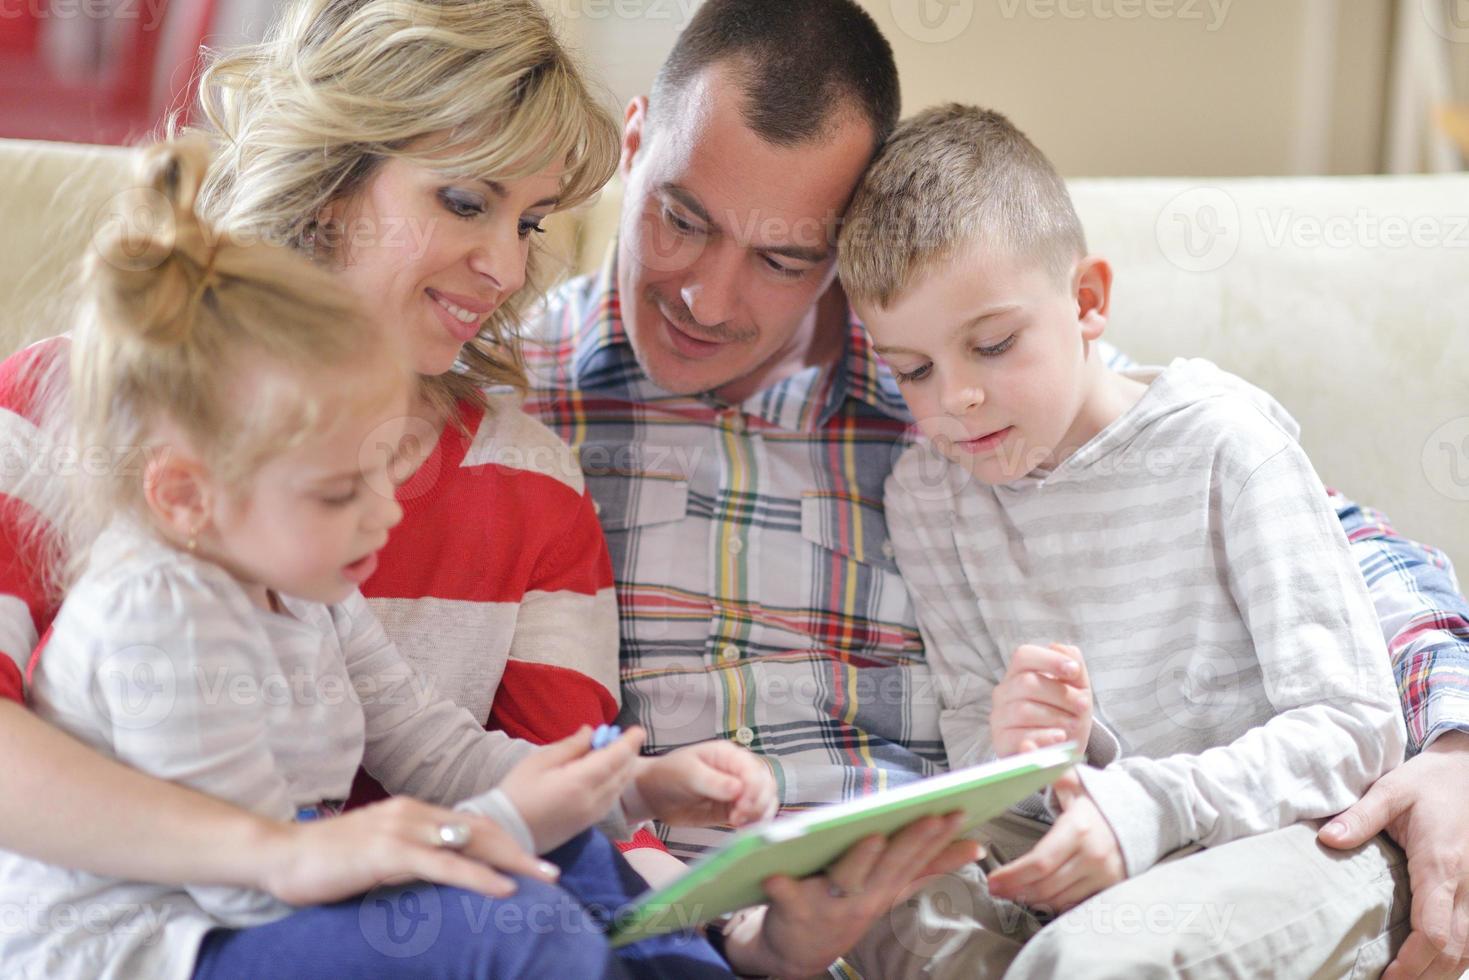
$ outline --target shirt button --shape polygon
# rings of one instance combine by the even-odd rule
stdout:
[[[720,657],[723,661],[730,662],[737,660],[739,657],[739,649],[733,644],[725,644],[720,649]]]
[[[881,546],[881,552],[886,559],[893,559],[895,555],[895,548],[890,540],[885,540]]]
[[[593,506],[594,514],[600,516],[602,509],[600,503],[594,501]]]
[[[744,549],[744,544],[742,540],[738,538],[732,537],[727,541],[727,547],[730,553],[736,555],[741,554]]]
[[[743,746],[748,747],[754,742],[755,735],[752,729],[746,726],[742,726],[735,731],[734,740]]]

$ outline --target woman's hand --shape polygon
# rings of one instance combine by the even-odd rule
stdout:
[[[516,765],[498,786],[512,801],[530,830],[539,854],[555,848],[605,817],[635,774],[644,734],[640,728],[632,728],[604,749],[592,750],[593,729],[585,725],[572,736],[539,749]]]
[[[710,741],[687,746],[664,755],[639,759],[633,785],[636,791],[624,797],[630,822],[654,817],[667,823],[698,826],[726,824],[738,827],[774,816],[778,804],[776,783],[768,767],[760,758],[742,747],[723,741]]]
[[[992,744],[996,755],[1002,758],[1019,753],[1022,743],[1029,741],[1039,746],[1072,741],[1084,750],[1089,739],[1092,723],[1092,696],[1085,664],[1080,650],[1074,646],[1053,643],[1048,647],[1024,645],[1016,649],[1009,663],[1005,678],[993,690],[990,723]]]
[[[356,896],[385,883],[414,879],[463,888],[499,898],[514,893],[516,884],[508,875],[522,875],[550,882],[560,873],[556,867],[524,852],[498,823],[485,817],[438,807],[405,797],[397,797],[331,818],[290,824],[271,824],[257,852],[261,870],[260,887],[282,901],[297,906],[324,904]],[[436,845],[439,827],[447,823],[470,827],[470,843],[460,852]]]

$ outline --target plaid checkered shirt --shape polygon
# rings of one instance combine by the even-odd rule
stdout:
[[[937,726],[939,699],[926,665],[911,603],[897,570],[882,508],[883,483],[912,433],[911,421],[890,372],[876,357],[858,320],[849,320],[844,354],[834,364],[809,367],[732,406],[709,395],[673,396],[652,383],[636,361],[620,316],[613,254],[601,273],[567,282],[532,319],[526,353],[534,390],[525,407],[577,450],[607,536],[621,618],[623,721],[646,727],[648,749],[656,752],[707,739],[732,739],[769,759],[785,808],[795,811],[903,784],[944,768],[944,753]],[[1396,536],[1382,517],[1337,496],[1336,505],[1385,624],[1415,750],[1443,729],[1469,729],[1469,612],[1444,555]],[[688,858],[721,842],[723,830],[663,827],[659,831],[673,853]]]

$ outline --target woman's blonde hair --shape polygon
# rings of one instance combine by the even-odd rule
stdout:
[[[202,211],[240,234],[256,235],[300,247],[310,242],[323,209],[360,191],[386,157],[402,157],[458,176],[511,180],[541,172],[553,163],[566,166],[558,207],[570,207],[590,199],[613,174],[619,147],[618,124],[588,89],[537,0],[299,0],[264,41],[215,59],[203,75],[199,103],[217,144],[217,161],[202,194]],[[494,385],[527,386],[517,333],[524,308],[540,295],[537,256],[533,249],[525,287],[503,304],[462,352],[454,371],[425,381],[432,403],[445,411],[460,397],[485,405],[481,388]]]
[[[138,185],[121,205],[128,219],[99,236],[84,263],[83,307],[71,340],[68,378],[55,378],[44,429],[71,444],[74,459],[99,461],[99,466],[80,465],[63,480],[65,500],[44,509],[54,531],[46,546],[59,590],[72,583],[85,564],[92,539],[119,515],[147,521],[143,461],[151,454],[184,450],[204,464],[212,481],[234,490],[267,459],[289,450],[351,411],[396,397],[406,398],[413,380],[395,345],[334,276],[288,248],[242,241],[198,218],[194,206],[209,163],[207,141],[196,137],[153,145],[139,154]],[[333,371],[352,369],[351,384],[330,384]]]

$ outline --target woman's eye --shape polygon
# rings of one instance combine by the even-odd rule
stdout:
[[[456,216],[462,218],[470,218],[483,214],[486,208],[485,201],[481,198],[458,191],[450,190],[443,190],[439,192],[440,200],[444,207]]]
[[[1013,334],[998,344],[988,347],[977,347],[976,349],[982,356],[991,357],[998,356],[1006,352],[1013,346],[1017,335]]]
[[[539,234],[546,234],[546,229],[541,225],[542,218],[523,218],[520,222],[518,232],[520,238],[525,239],[529,237],[532,233]]]
[[[927,376],[931,369],[931,365],[925,364],[919,366],[908,372],[905,372],[894,369],[894,375],[897,382],[901,384],[905,384],[920,381]]]

